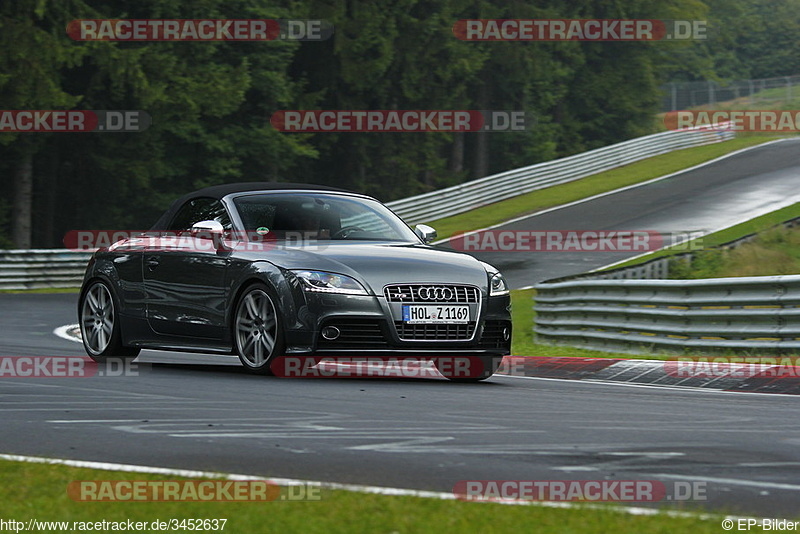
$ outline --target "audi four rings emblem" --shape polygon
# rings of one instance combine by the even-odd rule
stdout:
[[[453,299],[454,293],[452,289],[447,287],[421,287],[418,291],[418,297],[423,300],[443,300],[448,301]]]

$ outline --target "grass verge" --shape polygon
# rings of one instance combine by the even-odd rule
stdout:
[[[463,214],[431,221],[430,225],[436,228],[440,239],[444,239],[461,232],[474,230],[501,223],[510,219],[579,200],[670,174],[714,159],[735,151],[778,139],[778,137],[741,137],[730,141],[675,151],[571,182],[532,192],[476,209]]]
[[[670,247],[647,254],[624,262],[609,268],[608,270],[637,265],[659,258],[681,254],[691,251],[698,251],[707,250],[736,240],[746,236],[766,231],[794,218],[800,217],[800,202],[780,209],[697,239],[674,247]]]
[[[786,228],[779,226],[759,233],[754,239],[733,248],[720,248],[701,252],[690,262],[675,262],[674,267],[670,269],[670,278],[713,278],[794,275],[800,273],[800,230],[796,228]],[[684,273],[680,272],[680,267],[684,267]]]
[[[68,497],[66,487],[72,481],[107,480],[187,480],[179,477],[83,469],[64,466],[1,461],[0,473],[4,482],[0,488],[0,500],[3,504],[3,519],[27,522],[31,518],[44,521],[78,521],[138,521],[151,523],[155,520],[186,519],[228,519],[223,532],[235,533],[270,532],[334,533],[371,532],[415,533],[434,532],[510,532],[534,529],[539,533],[591,533],[608,532],[666,534],[676,532],[719,533],[721,519],[701,519],[697,517],[672,517],[665,514],[641,516],[617,512],[611,505],[606,509],[564,509],[539,506],[509,506],[491,503],[476,503],[420,497],[388,496],[342,491],[322,490],[320,501],[251,503],[235,502],[75,502]]]

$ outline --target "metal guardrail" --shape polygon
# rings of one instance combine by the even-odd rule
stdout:
[[[534,330],[539,341],[605,350],[639,351],[643,349],[676,350],[688,349],[713,351],[800,352],[800,275],[692,280],[579,280],[538,284],[535,309],[537,314]]]
[[[15,290],[53,288],[72,288],[80,286],[89,260],[93,252],[81,252],[64,249],[41,249],[39,250],[0,250],[0,290]]]
[[[736,133],[726,130],[717,130],[707,127],[697,127],[681,131],[669,131],[642,137],[565,158],[541,163],[501,173],[447,188],[387,203],[389,207],[410,225],[426,222],[466,212],[499,201],[540,189],[568,182],[647,158],[680,149],[698,146],[732,139]]]

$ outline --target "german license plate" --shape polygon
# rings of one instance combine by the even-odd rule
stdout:
[[[403,305],[403,322],[410,324],[464,324],[470,322],[470,313],[468,305]]]

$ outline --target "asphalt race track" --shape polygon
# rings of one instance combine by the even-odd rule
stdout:
[[[655,231],[668,238],[694,232],[709,233],[800,201],[800,139],[792,139],[753,148],[709,165],[662,180],[563,208],[528,217],[499,227],[495,230],[530,231],[560,230],[565,231]],[[471,253],[501,270],[512,288],[517,289],[550,279],[586,272],[637,255],[629,252],[563,252],[493,251]]]
[[[80,378],[0,378],[1,453],[124,463],[450,492],[462,480],[658,480],[672,493],[673,483],[696,483],[706,494],[691,502],[665,501],[659,504],[682,509],[707,509],[767,517],[796,517],[800,485],[800,433],[797,396],[750,394],[496,376],[481,384],[459,384],[436,379],[284,379],[243,375],[234,357],[144,351],[134,374]],[[799,145],[794,141],[757,149],[697,171],[612,196],[534,218],[537,227],[562,229],[639,228],[660,230],[715,228],[800,195],[792,186],[800,166]],[[0,294],[0,356],[83,356],[82,345],[52,335],[54,328],[76,322],[76,294]],[[509,271],[516,286],[609,262],[607,258],[562,258],[556,252],[533,260],[533,280],[523,278],[524,252],[507,263],[486,257]],[[564,271],[553,267],[563,260]],[[758,196],[757,188],[770,186]]]

